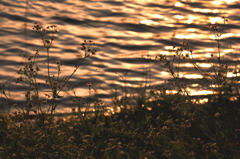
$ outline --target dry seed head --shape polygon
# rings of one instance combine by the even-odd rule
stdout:
[[[48,44],[50,44],[50,40],[49,39],[45,39],[45,42]]]

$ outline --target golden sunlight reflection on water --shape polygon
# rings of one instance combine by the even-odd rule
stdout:
[[[27,51],[27,54],[33,54],[37,47],[40,51],[39,63],[46,63],[46,54],[44,48],[42,50],[40,37],[37,33],[32,31],[33,22],[38,22],[45,26],[53,24],[58,25],[59,33],[55,35],[54,46],[51,51],[51,60],[54,61],[58,60],[63,62],[62,76],[67,76],[74,68],[74,63],[78,62],[83,55],[80,49],[80,45],[84,39],[90,39],[94,41],[99,52],[85,61],[83,67],[76,74],[71,82],[77,85],[76,89],[78,96],[86,96],[88,91],[86,85],[87,82],[92,82],[99,86],[98,94],[102,95],[106,100],[111,101],[111,98],[108,96],[115,87],[120,89],[127,83],[128,87],[136,88],[146,80],[146,70],[151,67],[148,77],[149,82],[154,86],[162,85],[166,79],[172,77],[163,64],[155,60],[155,57],[160,54],[165,55],[171,59],[174,54],[173,43],[181,47],[183,42],[188,43],[193,51],[191,58],[195,59],[200,67],[204,69],[212,69],[212,63],[207,62],[208,59],[212,60],[213,64],[217,63],[218,50],[215,36],[208,30],[203,27],[208,24],[224,24],[223,16],[227,17],[229,20],[223,28],[223,33],[220,38],[221,46],[221,56],[232,66],[229,68],[240,67],[235,63],[240,59],[238,55],[240,49],[239,40],[240,36],[239,31],[240,21],[239,0],[170,0],[114,0],[110,1],[94,0],[85,1],[79,0],[66,0],[62,1],[52,0],[47,2],[43,0],[33,1],[29,1],[29,5],[26,9],[26,1],[18,0],[13,1],[3,0],[0,3],[1,12],[0,35],[1,39],[5,39],[0,42],[1,76],[0,80],[2,84],[10,77],[16,74],[23,61],[17,54],[22,50]],[[193,65],[188,61],[181,60],[179,65],[180,67],[179,77],[191,81],[194,85],[194,89],[188,88],[191,95],[211,94],[211,90],[206,90],[202,84],[196,82],[204,77],[195,71]],[[44,83],[44,75],[47,75],[45,66],[40,73],[41,77],[39,82]],[[227,77],[233,77],[238,75],[228,72]],[[20,100],[24,96],[15,94],[15,98]],[[120,76],[126,74],[125,82]],[[150,60],[145,60],[141,57],[146,57]],[[23,31],[25,25],[28,29]],[[189,52],[183,52],[184,56]]]

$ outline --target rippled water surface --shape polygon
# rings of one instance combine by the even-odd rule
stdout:
[[[221,43],[221,54],[223,58],[227,62],[234,68],[237,64],[235,61],[239,60],[240,40],[240,5],[238,0],[0,0],[0,70],[0,82],[5,84],[10,90],[13,97],[17,100],[24,99],[23,87],[19,85],[13,85],[8,87],[8,82],[14,81],[14,77],[19,77],[16,73],[23,64],[24,60],[17,55],[22,51],[26,52],[29,55],[35,53],[35,49],[40,49],[39,63],[41,67],[46,61],[46,53],[42,45],[40,37],[37,32],[32,30],[34,23],[37,22],[44,26],[51,25],[57,25],[58,31],[51,52],[51,61],[62,61],[63,65],[62,76],[66,76],[75,68],[73,64],[81,59],[82,55],[80,44],[85,40],[93,40],[96,44],[98,50],[97,54],[87,59],[84,63],[80,70],[76,73],[71,81],[76,87],[77,96],[86,96],[89,92],[85,83],[92,82],[97,91],[97,96],[103,99],[111,99],[111,94],[114,89],[119,89],[126,84],[130,87],[138,87],[144,84],[146,77],[144,73],[150,65],[151,70],[148,74],[148,84],[155,86],[163,84],[170,76],[163,64],[154,62],[148,63],[143,57],[154,59],[155,56],[161,54],[172,55],[171,49],[174,44],[178,45],[184,43],[188,42],[193,50],[193,55],[200,66],[207,68],[212,66],[205,61],[213,54],[217,58],[217,46],[214,35],[208,30],[204,29],[205,25],[218,23],[223,24],[223,19],[220,17],[226,16],[228,20],[224,27]],[[186,61],[181,61],[180,65],[180,77],[186,79],[189,86],[189,90],[190,94],[196,94],[209,93],[202,86],[201,80],[202,76],[194,70],[193,66]],[[43,68],[40,74],[41,83],[44,83],[44,76],[48,73]],[[65,106],[73,106],[66,100]]]

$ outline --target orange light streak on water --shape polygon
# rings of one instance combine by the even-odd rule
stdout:
[[[185,78],[190,79],[199,79],[203,78],[203,76],[198,74],[193,74],[189,75],[185,75]]]

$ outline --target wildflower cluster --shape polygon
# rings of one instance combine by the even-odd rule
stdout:
[[[95,55],[97,51],[97,49],[92,47],[92,46],[96,44],[91,41],[93,40],[87,40],[89,41],[85,40],[84,39],[84,43],[81,44],[81,50],[84,50],[84,57],[88,57],[92,55]]]
[[[52,45],[54,38],[54,34],[58,32],[57,29],[56,25],[46,26],[48,27],[42,28],[44,27],[39,24],[37,23],[36,22],[33,28],[33,30],[35,30],[39,32],[44,46],[46,49],[50,49],[52,46]],[[50,37],[47,37],[47,36],[50,32]]]

